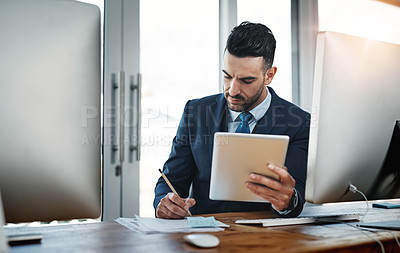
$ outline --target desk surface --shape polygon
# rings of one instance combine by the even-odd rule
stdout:
[[[363,232],[353,227],[343,224],[315,225],[301,225],[267,228],[258,226],[240,225],[234,223],[237,219],[270,218],[272,213],[264,212],[251,212],[247,213],[230,213],[212,214],[217,219],[231,226],[224,231],[212,233],[218,236],[221,242],[218,247],[210,249],[200,249],[186,244],[183,240],[184,233],[141,235],[115,222],[104,222],[85,224],[56,226],[44,230],[41,244],[10,246],[10,252],[124,252],[245,252],[343,252],[381,252],[380,246],[373,238],[380,240],[385,246],[386,252],[400,252],[400,248],[396,244],[393,235],[400,237],[400,231],[390,232],[383,231],[377,232]],[[348,203],[306,207],[305,212],[322,214],[336,212],[354,213],[367,210],[365,203]],[[371,208],[364,221],[374,221],[400,219],[400,209],[392,210]]]

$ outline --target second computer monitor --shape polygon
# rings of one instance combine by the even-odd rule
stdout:
[[[319,203],[364,199],[361,195],[350,192],[348,185],[352,184],[372,199],[400,197],[399,161],[393,158],[399,155],[399,140],[398,133],[393,133],[398,131],[400,115],[400,45],[376,41],[333,32],[322,32],[318,34],[315,69],[308,164],[308,171],[306,189],[306,198],[308,202]],[[392,149],[388,149],[392,141]]]
[[[100,10],[95,6],[74,1],[20,0],[1,0],[0,5],[0,33],[2,37],[0,45],[0,186],[6,221],[11,222],[66,220],[78,218],[98,218],[101,214],[101,156],[100,99],[101,95],[100,54]]]

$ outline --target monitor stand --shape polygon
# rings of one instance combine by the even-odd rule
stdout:
[[[4,221],[5,221],[4,217],[4,213],[2,204],[1,193],[0,194],[0,253],[7,253],[8,251],[8,241],[5,234],[4,229]]]

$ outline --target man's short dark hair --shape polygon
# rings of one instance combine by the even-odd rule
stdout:
[[[234,28],[229,36],[227,41],[226,48],[231,55],[242,58],[243,57],[250,57],[248,56],[258,57],[262,56],[264,60],[263,67],[265,71],[271,67],[272,67],[276,45],[276,41],[271,30],[266,26],[262,24],[247,22],[248,21],[242,23]]]

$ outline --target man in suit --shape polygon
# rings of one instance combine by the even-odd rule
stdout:
[[[187,103],[175,137],[173,141],[170,157],[164,164],[163,171],[180,196],[174,195],[162,177],[158,180],[155,190],[154,207],[158,218],[182,218],[186,216],[190,207],[191,214],[198,214],[224,212],[266,210],[272,209],[277,215],[284,217],[291,217],[299,215],[303,208],[306,176],[309,130],[309,114],[293,104],[280,98],[269,85],[273,79],[277,70],[273,63],[276,41],[270,29],[261,24],[244,22],[233,29],[228,39],[224,56],[224,89],[223,93],[189,101]],[[234,132],[236,131],[263,134],[288,135],[290,139],[284,168],[270,164],[266,168],[279,176],[279,181],[258,174],[250,174],[246,187],[271,203],[258,203],[227,201],[214,201],[209,199],[209,191],[214,132]]]

